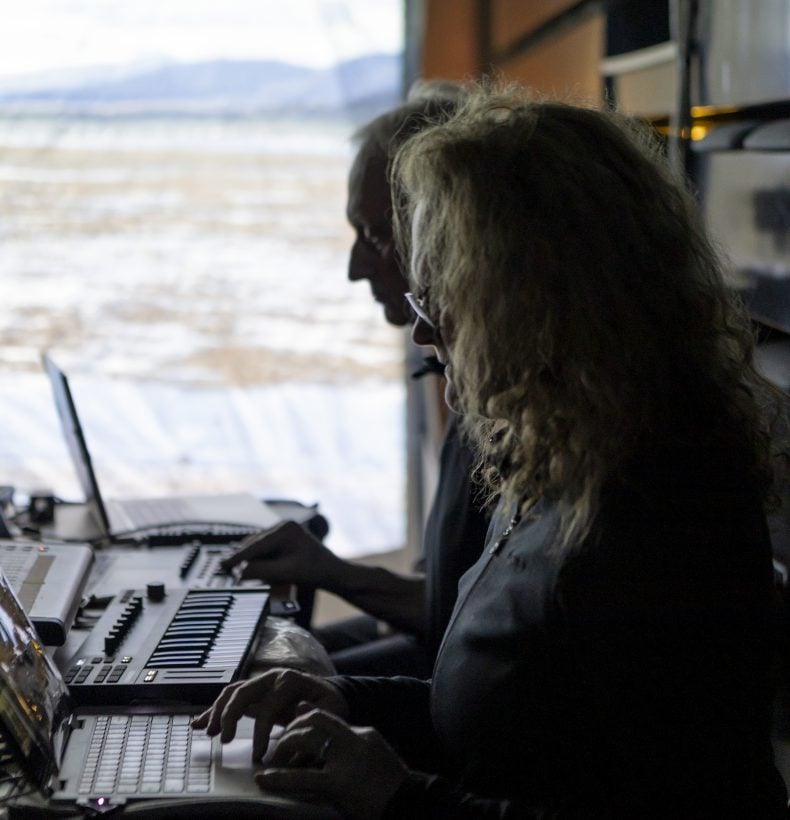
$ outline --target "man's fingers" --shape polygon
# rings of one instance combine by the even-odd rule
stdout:
[[[260,533],[256,533],[248,536],[241,541],[239,549],[231,555],[223,559],[220,563],[227,569],[231,568],[242,561],[248,561],[268,556],[283,544],[288,542],[296,534],[303,532],[302,528],[293,521],[285,521],[271,529]]]
[[[280,566],[282,562],[276,558],[272,558],[267,560],[250,560],[246,562],[242,568],[240,575],[241,579],[264,579],[270,582],[276,582],[281,581],[283,572]],[[289,576],[288,581],[291,580]]]
[[[220,562],[224,569],[229,569],[243,561],[247,561],[258,556],[261,550],[265,548],[265,542],[271,535],[271,533],[249,535],[242,541],[239,548],[232,554],[224,559]]]

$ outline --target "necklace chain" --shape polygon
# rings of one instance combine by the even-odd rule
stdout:
[[[489,549],[490,555],[495,555],[504,547],[513,531],[525,518],[521,511],[526,501],[527,495],[521,497],[516,507],[516,511],[510,519],[508,523]],[[526,516],[526,521],[532,521],[538,519],[540,515],[535,506],[531,506]]]
[[[520,503],[516,512],[511,518],[509,522],[489,550],[490,554],[496,555],[506,543],[513,531],[518,525],[522,519],[522,515],[520,510],[521,506]]]

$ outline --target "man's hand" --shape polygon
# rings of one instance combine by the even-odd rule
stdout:
[[[254,778],[262,789],[296,796],[305,794],[331,802],[347,817],[353,820],[370,820],[381,817],[389,801],[406,778],[408,771],[405,764],[375,729],[351,727],[337,717],[319,709],[313,709],[290,723],[276,745],[267,767]]]
[[[245,561],[240,577],[250,579],[261,579],[271,583],[285,583],[318,587],[325,586],[328,578],[343,562],[318,540],[296,522],[286,521],[266,533],[249,536],[242,541],[240,549],[221,563],[227,570]]]
[[[368,566],[358,562],[342,560],[296,522],[288,521],[265,533],[248,537],[242,543],[240,549],[223,561],[225,568],[239,567],[241,578],[258,579],[274,584],[293,584],[323,589],[345,599],[359,609],[402,630],[418,635],[424,634],[427,621],[425,576],[409,576],[392,572],[382,567]]]
[[[337,687],[322,678],[289,669],[275,669],[255,678],[231,684],[224,689],[210,708],[193,720],[192,725],[194,729],[205,729],[209,736],[220,734],[221,743],[230,742],[235,736],[238,721],[244,716],[251,717],[255,720],[252,752],[253,762],[258,762],[266,752],[272,728],[275,724],[286,725],[304,709],[300,704],[309,703],[337,716],[346,717],[348,713],[348,705]]]

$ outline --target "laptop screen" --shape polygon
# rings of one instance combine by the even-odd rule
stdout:
[[[39,785],[45,784],[57,762],[55,734],[70,711],[70,703],[66,686],[40,642],[28,618],[22,609],[8,581],[0,570],[0,716],[4,737],[16,748],[20,763]]]
[[[93,505],[100,519],[100,523],[106,534],[110,532],[110,525],[95,475],[68,381],[65,375],[48,354],[44,353],[41,358],[50,381],[59,418],[66,442],[69,449],[86,502]]]

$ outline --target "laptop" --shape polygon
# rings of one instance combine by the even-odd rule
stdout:
[[[185,538],[220,528],[238,538],[250,533],[268,529],[279,523],[280,517],[267,505],[251,494],[203,495],[117,500],[103,499],[67,377],[47,352],[41,358],[50,381],[61,426],[86,501],[85,505],[57,505],[55,530],[58,537],[94,540],[101,539],[116,539],[141,533],[162,530],[183,531]]]
[[[41,646],[10,585],[0,571],[0,731],[25,779],[47,797],[51,807],[105,811],[128,803],[161,807],[156,816],[167,816],[167,807],[186,802],[196,807],[195,816],[204,816],[213,804],[219,817],[224,800],[234,807],[247,801],[258,807],[263,817],[339,820],[332,808],[260,792],[254,781],[251,760],[253,720],[245,717],[239,724],[237,738],[224,746],[201,731],[192,731],[190,721],[201,710],[151,706],[72,709],[67,689],[59,672]]]
[[[2,540],[0,542],[0,567],[17,595],[20,602],[35,628],[42,643],[49,646],[63,646],[81,601],[93,561],[93,550],[86,544],[61,545],[25,540]]]

